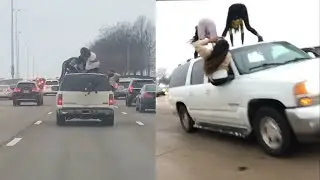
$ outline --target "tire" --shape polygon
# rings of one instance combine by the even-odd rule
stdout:
[[[17,106],[17,104],[16,100],[11,101],[13,102],[13,106]]]
[[[58,112],[56,115],[56,123],[58,126],[62,126],[66,124],[65,123],[66,121],[64,116],[59,114]]]
[[[126,105],[128,106],[126,107],[131,107],[132,106],[132,102],[131,101],[127,99]]]
[[[136,109],[135,107],[136,111],[140,111],[138,104],[137,102],[136,105]]]
[[[295,137],[291,128],[291,127],[286,118],[282,113],[273,108],[265,107],[261,107],[255,114],[253,126],[253,129],[258,143],[265,153],[276,157],[286,156],[290,154],[291,154],[292,151],[295,143]],[[268,140],[264,140],[264,139],[268,139],[266,135],[265,138],[263,134],[268,134],[262,132],[264,128],[262,126],[263,123],[268,121],[272,123],[277,126],[280,131],[274,130],[279,133],[278,137],[281,136],[282,140],[283,141],[278,142],[278,144],[273,147],[270,147],[273,145],[267,145],[269,144],[265,141],[270,141]],[[279,141],[279,138],[276,139]]]
[[[183,105],[182,104],[179,108],[178,115],[179,113],[179,117],[181,124],[182,128],[188,133],[191,133],[196,131],[196,128],[194,126],[195,122],[194,121],[189,114],[186,107]],[[185,123],[183,122],[186,121]]]
[[[21,102],[20,101],[16,101],[17,106],[20,106],[21,104]]]
[[[41,103],[41,99],[38,99],[37,102],[37,106],[41,106],[42,104]]]
[[[101,125],[104,126],[114,126],[115,122],[114,119],[114,115],[112,118],[108,117],[103,118],[99,119],[101,120]]]
[[[145,109],[141,103],[139,105],[139,111],[140,113],[144,113],[145,111]]]

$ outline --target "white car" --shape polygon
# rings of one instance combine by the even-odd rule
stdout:
[[[106,75],[102,74],[88,73],[78,73],[76,74],[67,74],[63,79],[59,90],[56,96],[57,108],[56,112],[57,120],[57,125],[61,126],[65,124],[67,120],[78,119],[96,119],[100,120],[102,125],[107,126],[107,125],[112,126],[114,125],[114,95],[111,89],[111,86],[108,79]]]
[[[203,71],[203,59],[197,58],[177,67],[173,72],[171,76],[170,87],[168,98],[170,104],[173,111],[177,112],[183,128],[188,132],[192,132],[198,128],[202,128],[243,137],[249,137],[253,135],[259,144],[269,155],[278,156],[284,155],[291,151],[296,140],[300,141],[305,140],[318,139],[320,136],[319,74],[319,59],[312,58],[306,53],[298,48],[287,42],[282,41],[280,42],[264,42],[253,45],[236,48],[230,50],[233,57],[229,73],[229,80],[224,84],[217,86],[209,83]]]
[[[10,86],[11,85],[0,85],[0,98],[7,98],[11,99],[13,90]]]
[[[55,94],[57,94],[59,87],[59,82],[56,80],[46,80],[45,83],[43,90],[44,95]]]

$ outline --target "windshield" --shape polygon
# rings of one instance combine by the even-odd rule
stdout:
[[[90,86],[96,91],[111,91],[111,87],[109,82],[106,76],[102,75],[86,74],[78,74],[74,75],[68,75],[64,77],[60,88],[60,91],[86,91]]]
[[[264,43],[256,45],[244,47],[232,50],[231,49],[232,56],[233,54],[233,59],[241,75],[242,74],[247,74],[273,67],[285,64],[291,62],[296,62],[304,60],[312,59],[313,58],[302,50],[287,42],[274,42],[272,43]]]
[[[45,84],[48,85],[58,85],[59,84],[58,81],[46,81]]]
[[[146,85],[145,87],[145,91],[150,92],[156,92],[157,88],[156,89],[156,85],[150,84],[151,85]]]

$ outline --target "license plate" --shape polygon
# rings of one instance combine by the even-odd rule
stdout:
[[[24,90],[23,93],[29,93],[29,91],[28,90]]]
[[[85,114],[89,114],[90,112],[90,110],[82,110],[82,113]]]

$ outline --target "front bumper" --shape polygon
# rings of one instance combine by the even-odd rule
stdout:
[[[317,139],[320,139],[320,105],[315,105],[317,106],[305,107],[290,109],[286,109],[286,113],[288,120],[292,127],[293,131],[298,139],[302,139],[310,137],[313,137]]]
[[[76,118],[83,119],[93,119],[110,118],[114,119],[114,110],[111,108],[59,108],[61,109],[57,109],[57,113],[64,116],[67,119],[72,119]]]

